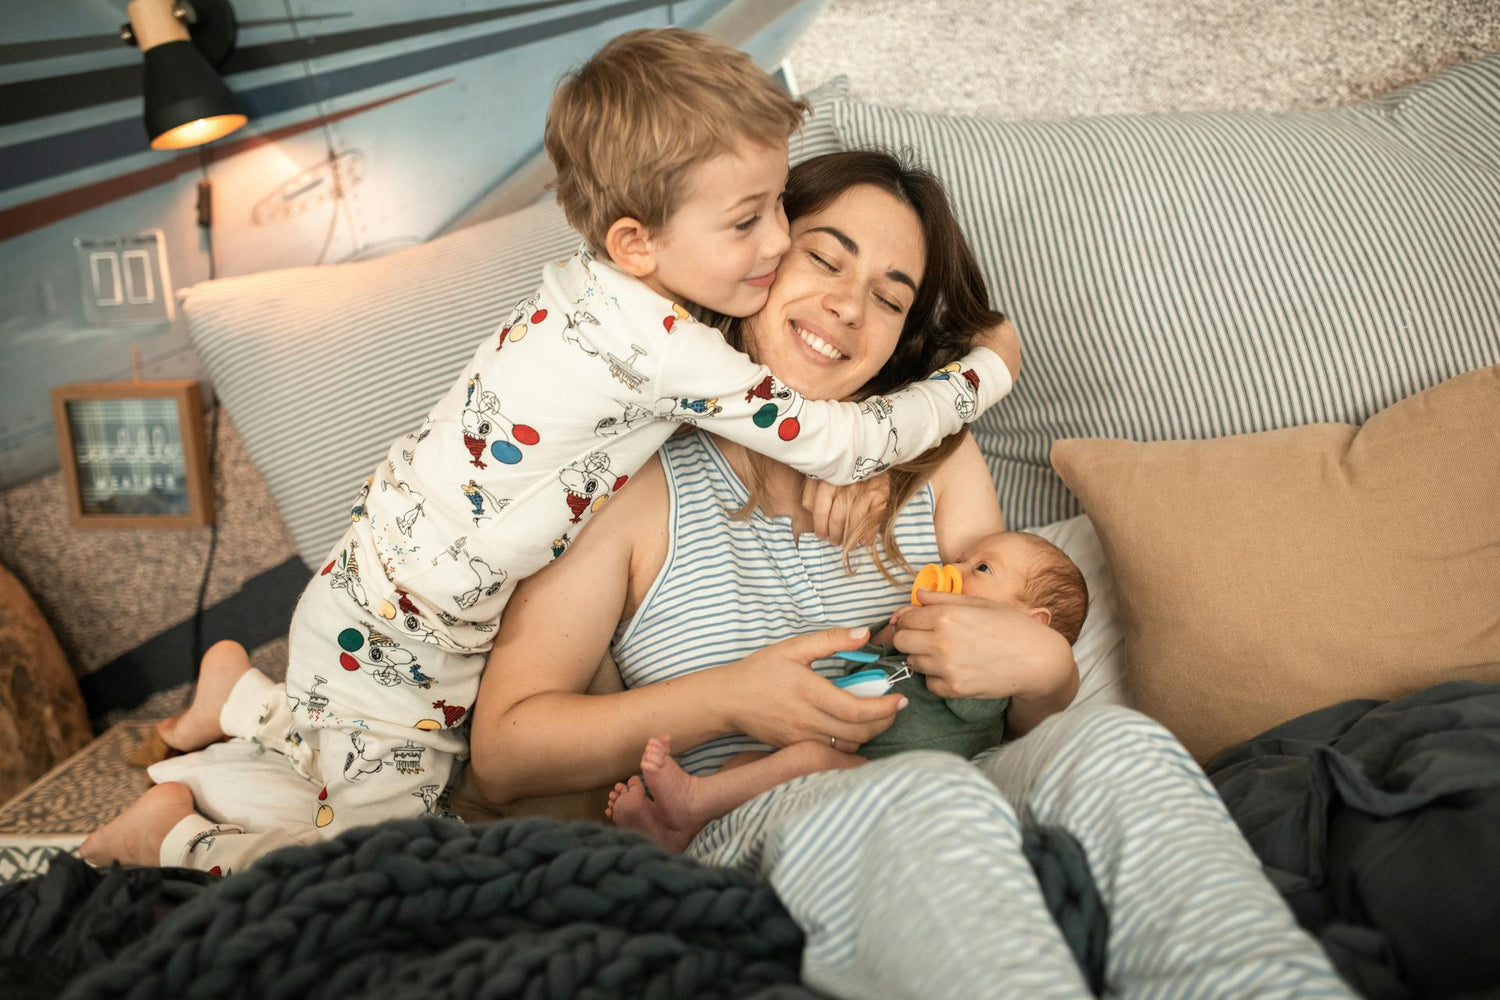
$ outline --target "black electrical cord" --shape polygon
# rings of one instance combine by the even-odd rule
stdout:
[[[219,496],[217,458],[219,443],[218,436],[220,407],[216,395],[210,407],[210,420],[208,438],[207,473],[213,495],[216,514],[210,526],[208,547],[195,603],[192,634],[192,651],[194,676],[206,650],[203,643],[203,618],[206,595],[217,547]],[[209,280],[215,279],[217,271],[213,242],[211,203],[211,182],[208,176],[209,156],[208,147],[200,147],[199,220],[209,264]]]
[[[192,645],[194,674],[206,650],[203,644],[203,617],[206,595],[216,551],[218,531],[218,519],[216,515],[209,531],[209,542],[195,604]],[[208,457],[208,475],[215,498],[215,508],[218,508],[217,458],[218,446],[219,405],[216,399],[211,406]]]

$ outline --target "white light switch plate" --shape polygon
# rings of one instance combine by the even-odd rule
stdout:
[[[77,238],[73,241],[79,264],[84,315],[89,325],[102,326],[153,324],[170,322],[174,314],[173,296],[163,234],[159,229],[130,236],[95,238]]]

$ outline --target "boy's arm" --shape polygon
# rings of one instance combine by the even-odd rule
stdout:
[[[657,415],[693,423],[802,471],[840,485],[860,481],[896,463],[921,455],[1007,394],[1014,384],[1010,370],[997,352],[980,346],[924,381],[858,403],[807,399],[783,384],[770,371],[729,346],[717,331],[696,322],[678,323],[666,343],[655,386]]]

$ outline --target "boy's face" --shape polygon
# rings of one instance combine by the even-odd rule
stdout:
[[[734,150],[701,163],[689,173],[684,200],[652,241],[657,271],[645,281],[658,292],[679,301],[695,303],[728,316],[744,317],[759,311],[765,303],[781,257],[789,246],[788,223],[780,201],[788,173],[786,143],[764,146],[743,143]]]

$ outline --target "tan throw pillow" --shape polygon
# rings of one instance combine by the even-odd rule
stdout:
[[[1389,406],[1362,425],[1322,424],[1208,440],[1142,444],[1123,440],[1061,440],[1050,452],[1054,467],[1091,516],[1115,574],[1125,627],[1128,683],[1136,706],[1167,725],[1199,760],[1308,711],[1358,697],[1389,699],[1456,677],[1500,682],[1500,370],[1499,366],[1473,371]]]

